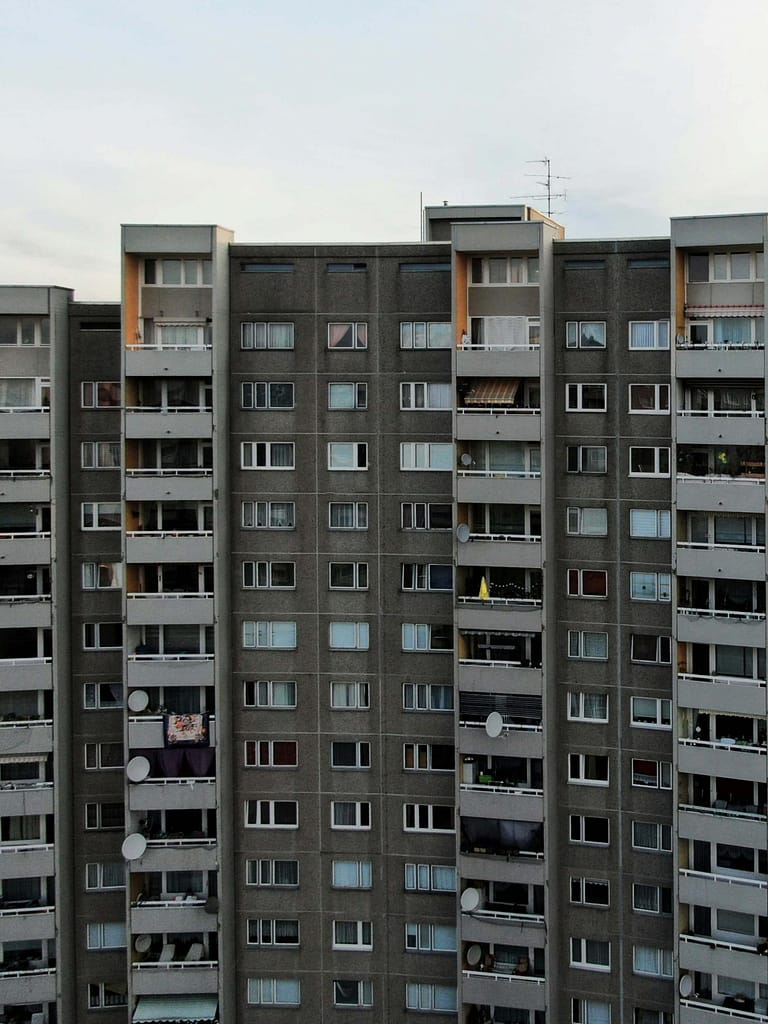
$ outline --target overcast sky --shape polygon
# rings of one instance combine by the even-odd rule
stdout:
[[[768,2],[761,0],[495,0],[291,0],[133,0],[0,0],[0,138],[0,283],[71,285],[81,300],[119,298],[119,223],[218,223],[235,230],[238,241],[342,241],[419,239],[419,192],[427,203],[502,202],[540,190],[531,160],[548,156],[568,198],[552,203],[570,238],[667,234],[669,216],[768,209],[768,135],[766,131]]]

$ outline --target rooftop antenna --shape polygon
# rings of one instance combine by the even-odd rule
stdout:
[[[552,213],[551,204],[552,199],[561,199],[566,200],[567,196],[566,192],[560,193],[552,193],[552,184],[553,180],[569,180],[568,176],[552,175],[551,170],[551,163],[550,158],[546,157],[539,160],[530,160],[525,163],[542,164],[545,168],[545,180],[536,182],[547,190],[545,193],[536,195],[522,195],[509,197],[515,199],[519,199],[523,198],[532,200],[547,199],[547,216],[551,217]],[[538,175],[525,175],[536,177]]]

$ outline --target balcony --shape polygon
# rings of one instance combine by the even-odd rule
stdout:
[[[128,346],[126,352],[126,377],[210,377],[212,373],[212,353],[210,343],[204,341],[197,347],[185,346],[162,348],[139,344]]]
[[[0,439],[38,439],[42,440],[50,438],[50,413],[48,407],[27,407],[13,408],[3,407],[0,411]]]
[[[539,442],[541,438],[541,410],[537,408],[485,408],[468,406],[456,408],[455,437],[460,440],[519,441],[532,441]]]
[[[214,682],[214,654],[158,654],[142,653],[127,656],[127,686],[141,688],[160,686],[212,686]]]
[[[465,1002],[543,1011],[545,1007],[545,978],[531,975],[525,976],[503,973],[493,970],[472,970],[464,969],[462,973],[461,1000]]]
[[[203,625],[212,625],[214,620],[214,602],[212,593],[200,592],[162,593],[135,592],[127,594],[127,616],[126,621],[129,626],[196,623]],[[2,603],[0,599],[0,620],[2,616]]]
[[[509,716],[501,715],[502,723],[500,735],[489,734],[486,718],[468,719],[462,718],[459,722],[459,750],[466,755],[480,755],[491,758],[505,757],[541,759],[543,755],[543,725],[523,724],[511,720]],[[492,782],[495,778],[501,785],[501,773],[489,779],[489,772],[483,772],[478,775],[477,783]]]
[[[722,1002],[714,1002],[710,999],[698,998],[680,998],[680,1024],[722,1024],[722,1021],[728,1021],[732,1024],[751,1024],[766,1024],[768,1020],[768,1000],[748,1001],[742,1004],[738,997],[722,997]],[[751,1004],[754,1008],[754,1012],[740,1008]]]
[[[527,632],[540,631],[542,627],[542,598],[515,598],[493,597],[485,598],[461,595],[457,597],[457,622],[459,629],[468,630],[476,629],[495,630],[519,630]]]
[[[680,642],[703,644],[711,643],[715,644],[750,647],[762,647],[765,642],[765,627],[766,615],[764,611],[732,611],[723,609],[693,608],[678,607],[677,626],[677,637]]]
[[[129,809],[133,811],[214,809],[216,805],[216,781],[214,776],[190,778],[164,778],[150,777],[143,782],[129,786]]]
[[[129,564],[171,563],[209,563],[213,561],[213,534],[211,530],[169,531],[129,531],[126,536],[126,559]]]
[[[458,377],[479,377],[502,378],[509,377],[524,378],[539,377],[541,368],[540,359],[540,348],[538,344],[515,343],[511,341],[507,343],[487,343],[465,340],[456,351],[456,372]]]
[[[768,904],[768,881],[755,878],[733,876],[729,874],[705,872],[682,868],[679,872],[679,899],[681,903],[718,908],[725,908],[744,913],[765,915]]]
[[[19,816],[48,815],[54,813],[54,803],[53,782],[39,781],[24,782],[18,781],[0,783],[0,813],[4,816]]]
[[[132,975],[131,982],[133,991],[137,996],[178,993],[216,993],[218,989],[218,961],[210,960],[202,960],[195,962],[176,961],[162,962],[145,961],[132,963]]]
[[[688,340],[678,345],[675,358],[677,378],[698,379],[710,378],[714,381],[746,379],[756,378],[762,387],[765,370],[765,356],[762,342],[753,346],[737,345],[717,345],[713,342],[694,346]]]
[[[0,964],[0,996],[5,1006],[16,1004],[44,1004],[56,1001],[56,966],[44,966],[15,969],[4,969]]]
[[[132,905],[131,918],[131,930],[135,933],[153,934],[162,933],[198,932],[202,933],[208,930],[216,920],[216,914],[205,907],[212,907],[205,898],[179,896],[175,899],[151,900],[141,899]]]
[[[678,444],[694,444],[759,445],[764,443],[765,435],[765,413],[761,411],[739,412],[701,412],[689,410],[678,411],[676,419],[676,436]]]
[[[212,438],[212,413],[210,409],[198,408],[165,408],[127,407],[126,412],[125,436],[129,439],[162,438]]]
[[[681,576],[704,577],[715,579],[719,576],[757,581],[765,580],[765,545],[702,543],[685,542],[678,541],[676,548],[677,573]]]
[[[131,750],[142,748],[149,750],[157,750],[164,749],[166,745],[166,724],[163,714],[149,714],[145,715],[131,715],[128,720],[128,743]],[[214,749],[216,744],[215,718],[211,715],[208,720],[209,731],[208,736],[209,748]]]
[[[681,839],[695,839],[723,844],[749,846],[760,848],[764,847],[767,818],[765,813],[742,810],[745,806],[758,806],[735,803],[731,807],[727,800],[716,800],[710,807],[693,804],[680,803],[679,808],[679,834]]]
[[[197,871],[216,870],[218,866],[217,838],[201,835],[185,837],[156,836],[147,840],[147,848],[136,869],[143,871]]]
[[[177,469],[135,468],[126,470],[125,481],[126,499],[130,501],[161,501],[171,499],[181,501],[213,501],[213,486],[212,469],[202,467],[196,468]]]
[[[538,469],[533,471],[472,469],[460,468],[457,472],[457,502],[478,503],[509,503],[541,505],[541,473]]]
[[[55,938],[55,906],[38,906],[32,905],[35,901],[25,901],[31,905],[18,907],[8,904],[4,901],[0,902],[0,943],[34,940],[44,941]]]
[[[680,705],[691,708],[707,708],[713,711],[726,712],[736,712],[747,715],[764,715],[766,706],[766,681],[762,679],[686,673],[678,673],[678,701]]]
[[[51,557],[51,537],[50,532],[31,533],[26,532],[0,534],[0,560],[4,566],[19,565],[50,565]]]
[[[513,566],[523,568],[541,568],[542,564],[541,534],[514,534],[471,532],[467,541],[459,544],[457,551],[457,565],[462,566]]]
[[[478,784],[460,784],[459,805],[461,814],[473,817],[494,817],[505,814],[514,814],[515,818],[520,821],[543,822],[544,813],[543,790],[526,789],[503,785],[484,785]]]
[[[36,755],[52,753],[53,748],[53,719],[34,718],[34,719],[6,716],[0,723],[0,755]]]
[[[0,595],[0,628],[41,627],[50,629],[52,622],[51,594],[38,594],[36,595]]]
[[[731,738],[724,738],[719,741],[707,741],[699,739],[679,739],[678,763],[679,771],[694,774],[717,775],[752,782],[757,782],[766,779],[766,745],[753,745]]]
[[[513,662],[490,661],[486,659],[460,658],[458,662],[458,688],[463,691],[488,690],[499,693],[514,693],[524,695],[541,695],[543,687],[543,677],[540,665],[535,668],[522,665],[519,661]]]
[[[0,879],[19,878],[33,878],[54,875],[54,847],[53,843],[35,842],[24,842],[24,843],[4,845],[0,845]]]
[[[722,975],[741,979],[757,984],[764,984],[768,967],[765,957],[757,953],[756,943],[752,945],[724,941],[708,936],[681,934],[679,938],[679,965],[682,970]]]
[[[51,475],[49,469],[8,470],[2,469],[0,473],[0,500],[12,501],[17,503],[34,504],[49,503],[51,498]]]

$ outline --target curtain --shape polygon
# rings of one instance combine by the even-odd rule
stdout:
[[[715,346],[724,345],[752,345],[752,319],[745,317],[724,317],[713,319],[713,338]]]
[[[36,405],[35,378],[0,378],[0,408],[11,408],[32,407]]]

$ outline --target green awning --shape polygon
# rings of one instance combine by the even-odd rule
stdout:
[[[171,1024],[196,1022],[216,1022],[218,1015],[218,996],[214,994],[187,994],[183,995],[140,996],[132,1018],[133,1024]]]

